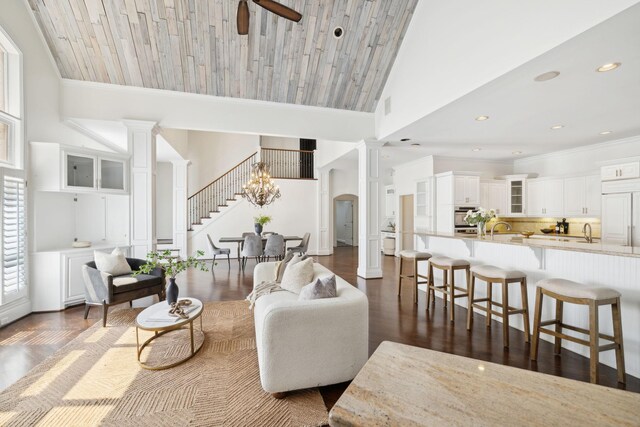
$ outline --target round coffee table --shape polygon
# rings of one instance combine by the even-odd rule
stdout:
[[[151,306],[140,312],[136,318],[136,335],[137,357],[138,362],[143,369],[156,370],[161,370],[171,368],[183,363],[193,357],[201,348],[204,342],[204,334],[202,324],[203,303],[199,300],[194,298],[182,298],[179,300],[191,300],[192,304],[185,308],[189,317],[186,320],[179,317],[171,317],[168,312],[170,307],[165,300]],[[140,360],[141,354],[144,348],[155,339],[170,332],[180,330],[184,325],[189,325],[191,353],[188,356],[170,364],[153,366],[146,364]],[[194,328],[193,323],[196,318],[200,318],[200,331],[202,338],[201,342],[196,347],[194,337]],[[139,329],[149,331],[153,331],[155,334],[140,345],[138,334]]]

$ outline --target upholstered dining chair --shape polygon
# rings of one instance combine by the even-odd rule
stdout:
[[[226,255],[227,257],[229,270],[230,268],[230,256],[231,248],[220,248],[215,245],[210,235],[207,233],[208,242],[210,251],[213,257],[212,264],[212,272],[215,265],[216,257],[218,255]]]
[[[255,232],[243,232],[241,236],[244,240],[248,235],[249,236],[255,235]],[[241,250],[244,246],[244,241],[241,244]]]
[[[300,244],[299,245],[288,248],[288,250],[293,252],[296,253],[304,254],[307,252],[310,238],[310,233],[306,232],[308,233],[305,233]]]
[[[265,257],[268,262],[272,256],[277,260],[283,259],[285,252],[285,245],[284,236],[277,234],[272,234],[267,237],[266,245],[264,251],[263,257]]]
[[[242,261],[242,270],[244,271],[248,258],[256,258],[256,264],[260,262],[260,258],[262,257],[263,253],[263,248],[262,237],[254,233],[245,237],[243,246],[241,251]]]

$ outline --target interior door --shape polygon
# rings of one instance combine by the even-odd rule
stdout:
[[[414,199],[413,195],[401,195],[402,220],[401,225],[402,245],[401,250],[414,250]]]
[[[631,193],[624,193],[620,194],[607,194],[602,196],[602,243],[621,245],[625,246],[630,244],[632,197]]]
[[[353,235],[353,201],[345,201],[344,204],[344,238],[345,244],[350,245],[348,246],[353,246],[354,242]]]

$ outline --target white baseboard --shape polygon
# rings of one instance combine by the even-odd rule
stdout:
[[[0,307],[0,325],[4,326],[17,320],[31,313],[32,312],[31,305],[31,301],[26,298],[10,303],[3,307]]]

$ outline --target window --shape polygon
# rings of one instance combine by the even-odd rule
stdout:
[[[5,32],[0,27],[0,307],[27,296],[26,259],[27,250],[26,235],[26,185],[23,161],[23,129],[21,53]]]
[[[0,285],[1,289],[0,300],[0,306],[27,295],[25,264],[26,250],[26,209],[25,205],[26,199],[26,185],[23,171],[9,168],[0,168],[0,186],[1,190],[0,199],[0,237],[0,257],[2,261],[0,265]]]

